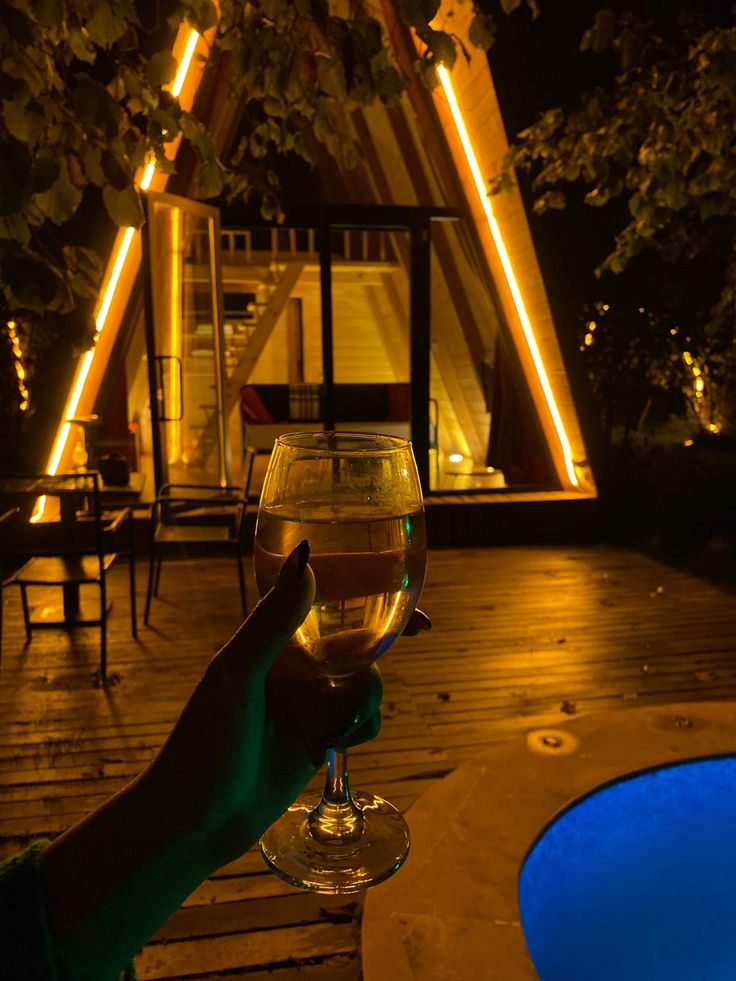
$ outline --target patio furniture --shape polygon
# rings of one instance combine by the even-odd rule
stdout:
[[[80,626],[97,626],[101,627],[100,646],[100,675],[104,680],[107,669],[107,572],[119,556],[127,556],[129,567],[130,605],[132,636],[137,636],[135,598],[135,561],[133,531],[130,509],[126,508],[112,513],[103,512],[104,501],[99,473],[95,470],[68,474],[2,478],[0,482],[0,497],[15,505],[16,519],[9,522],[8,533],[2,536],[0,551],[4,559],[21,558],[24,562],[8,578],[6,585],[14,584],[20,587],[26,635],[29,643],[34,629],[59,628],[70,629]],[[28,598],[28,588],[60,586],[63,594],[63,613],[57,618],[32,619]],[[100,595],[100,610],[98,617],[85,617],[80,613],[79,590],[85,584],[97,585]]]
[[[158,596],[161,568],[165,554],[175,550],[180,551],[189,547],[204,548],[215,546],[233,552],[236,558],[243,615],[247,614],[247,598],[242,556],[244,541],[245,523],[255,451],[247,447],[243,459],[243,478],[240,487],[229,485],[222,486],[169,483],[164,485],[152,505],[150,524],[149,574],[144,619],[144,623],[148,626],[152,596]]]
[[[12,584],[12,572],[16,571],[7,564],[7,560],[3,560],[0,565],[0,660],[2,653],[3,602],[3,591],[6,586]],[[11,523],[17,519],[20,512],[18,507],[8,509],[5,513],[0,515],[0,554],[2,551],[3,536],[8,534]]]

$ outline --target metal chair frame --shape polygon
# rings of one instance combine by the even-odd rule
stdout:
[[[243,559],[245,523],[255,452],[248,447],[243,458],[243,479],[240,486],[227,485],[223,486],[171,483],[163,485],[152,506],[151,513],[149,543],[149,571],[144,620],[144,625],[149,623],[152,596],[158,597],[161,569],[166,551],[194,546],[228,545],[234,547],[237,562],[241,603],[243,615],[247,614],[247,595]]]
[[[5,539],[0,547],[0,553],[25,556],[26,560],[2,585],[19,585],[27,642],[31,641],[34,628],[92,626],[100,626],[100,676],[103,681],[107,676],[107,627],[108,611],[106,575],[116,558],[127,555],[129,566],[130,608],[132,636],[137,637],[135,590],[135,563],[134,530],[130,507],[104,514],[99,471],[86,471],[82,473],[9,478],[3,480],[5,494],[17,499],[59,498],[60,513],[64,507],[61,498],[66,497],[67,520],[31,522],[16,521],[15,540],[8,546]],[[61,586],[64,591],[65,619],[51,623],[31,620],[27,589],[31,587]],[[100,593],[100,613],[98,618],[79,619],[70,602],[70,596],[77,597],[79,587],[86,584],[98,585]],[[122,539],[122,532],[127,524],[127,539]],[[81,510],[76,507],[77,501],[83,503]],[[18,507],[12,510],[20,518]],[[69,520],[70,507],[75,513]],[[19,488],[12,490],[14,480]],[[29,486],[36,480],[38,487]]]

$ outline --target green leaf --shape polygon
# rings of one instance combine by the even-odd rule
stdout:
[[[32,158],[27,146],[13,137],[8,137],[0,143],[0,216],[8,215],[20,210],[29,198],[32,192],[31,176]]]
[[[212,161],[216,158],[217,148],[211,136],[200,122],[194,117],[187,113],[183,113],[181,117],[181,126],[184,134],[198,152],[203,161]]]
[[[32,191],[37,194],[47,191],[51,188],[60,175],[60,168],[58,163],[50,154],[36,157],[34,161],[31,176]]]
[[[0,70],[0,98],[4,100],[14,100],[19,90],[26,90],[27,86],[25,82],[11,74]]]
[[[132,182],[132,174],[126,163],[122,160],[118,154],[108,150],[103,150],[101,156],[101,167],[104,177],[115,190],[120,191],[125,190]]]
[[[7,240],[27,246],[30,241],[31,234],[29,224],[22,216],[15,214],[0,219],[0,240]]]
[[[401,0],[400,5],[401,13],[410,26],[414,28],[423,39],[429,23],[436,15],[440,5],[439,0]]]
[[[82,124],[91,128],[101,130],[106,139],[110,140],[117,134],[121,110],[104,86],[83,72],[77,75],[72,100],[73,105]]]
[[[376,90],[382,101],[389,105],[395,105],[400,98],[403,88],[403,82],[401,77],[397,70],[391,66],[380,73],[376,81]]]
[[[79,247],[65,246],[63,252],[67,267],[71,271],[70,286],[74,293],[83,297],[94,297],[98,291],[102,272],[102,263],[98,254],[92,250]]]
[[[177,136],[181,129],[178,121],[173,114],[159,108],[152,113],[149,122],[149,134],[156,143],[162,141],[167,142],[173,139]]]
[[[36,102],[31,100],[29,90],[24,86],[16,95],[12,101],[3,100],[3,120],[9,133],[34,148],[45,128],[45,119],[42,109]]]
[[[144,216],[139,194],[133,185],[129,184],[125,189],[118,190],[111,186],[103,187],[103,201],[108,214],[117,225],[125,227],[139,227],[143,224]]]
[[[34,35],[33,25],[29,18],[22,12],[10,3],[4,1],[0,6],[0,23],[4,27],[8,37],[12,38],[15,43],[23,47],[27,47],[33,43]]]
[[[382,39],[382,29],[380,23],[372,17],[361,17],[352,22],[350,32],[354,39],[359,42],[361,53],[369,58],[383,50]]]
[[[102,164],[102,152],[99,147],[94,146],[88,143],[84,143],[79,149],[79,154],[85,174],[90,182],[100,187],[104,185],[106,178]]]
[[[430,29],[424,39],[428,47],[432,54],[430,60],[434,66],[440,64],[444,65],[446,69],[451,70],[455,62],[457,55],[457,50],[453,38],[447,32]]]
[[[160,87],[173,81],[176,75],[177,63],[170,51],[164,50],[153,55],[147,67],[147,76],[150,83],[156,87]]]
[[[224,185],[222,171],[218,163],[214,161],[203,161],[198,168],[196,174],[196,183],[201,193],[204,198],[213,198],[220,194]]]
[[[53,301],[57,293],[58,280],[52,269],[45,263],[26,254],[7,256],[2,265],[2,274],[4,285],[8,287],[19,304],[28,308],[41,311]]]
[[[326,145],[334,136],[335,132],[334,127],[327,111],[322,110],[318,110],[314,120],[313,131],[315,138]]]
[[[91,41],[103,47],[109,47],[126,33],[130,25],[139,23],[133,3],[129,0],[96,0],[92,17],[87,21],[86,26]]]
[[[56,224],[60,224],[72,217],[80,203],[82,198],[82,191],[71,182],[66,158],[64,156],[59,165],[59,175],[48,191],[37,193],[34,198],[35,203],[48,218]]]
[[[601,207],[608,203],[610,196],[609,190],[604,186],[594,188],[584,196],[584,200],[585,204],[595,207]]]
[[[496,29],[495,19],[489,14],[481,12],[475,14],[469,29],[468,38],[471,44],[486,51],[494,44]]]
[[[584,34],[580,44],[580,51],[593,50],[596,54],[606,50],[611,46],[614,37],[615,15],[612,9],[604,8],[596,12],[593,26]]]
[[[211,0],[195,0],[195,2],[190,4],[187,16],[189,22],[201,35],[215,26],[216,26],[218,18],[217,9]]]
[[[65,13],[63,0],[32,0],[31,5],[31,11],[36,21],[45,27],[50,28],[56,27],[61,24]]]
[[[87,35],[83,33],[80,25],[75,23],[68,24],[68,38],[70,47],[75,58],[86,63],[93,63],[96,58],[96,52],[94,47],[89,41]]]

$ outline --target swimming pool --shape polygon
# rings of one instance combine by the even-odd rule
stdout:
[[[572,804],[543,831],[528,853],[519,877],[519,907],[527,946],[541,981],[734,981],[736,977],[736,755],[727,755],[673,764],[630,775],[595,790]]]

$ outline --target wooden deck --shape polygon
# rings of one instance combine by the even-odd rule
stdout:
[[[560,724],[575,714],[629,708],[631,704],[736,697],[736,596],[634,554],[605,547],[568,546],[433,551],[422,607],[433,615],[433,632],[399,642],[383,663],[385,683],[384,728],[377,740],[353,753],[353,781],[408,807],[423,791],[481,748],[526,728]],[[125,564],[113,571],[109,658],[114,684],[103,690],[90,681],[99,657],[96,630],[79,631],[72,642],[64,632],[40,632],[24,647],[18,592],[6,589],[0,696],[0,855],[6,856],[39,836],[54,835],[122,785],[145,764],[160,745],[208,658],[238,620],[237,577],[231,560],[199,558],[164,564],[160,601],[154,601],[151,629],[141,627],[139,644],[130,640]],[[287,887],[265,870],[257,853],[250,852],[202,885],[138,956],[141,979],[246,978],[250,981],[356,981],[360,976],[360,903],[322,900]]]

